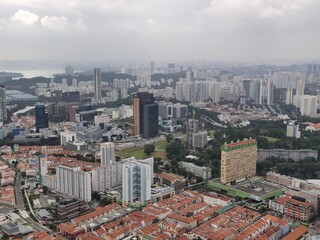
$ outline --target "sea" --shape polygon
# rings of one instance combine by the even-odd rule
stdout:
[[[12,72],[21,73],[23,74],[23,78],[29,78],[36,77],[40,76],[49,78],[54,76],[52,75],[56,74],[60,74],[65,72],[65,66],[69,64],[67,64],[59,62],[44,62],[24,61],[0,61],[0,72],[4,71],[5,72]]]

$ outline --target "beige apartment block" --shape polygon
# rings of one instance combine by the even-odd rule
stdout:
[[[229,144],[224,144],[221,148],[221,182],[225,184],[233,183],[239,180],[248,178],[253,177],[256,173],[257,151],[257,143],[255,139],[246,139],[242,141],[232,142]]]

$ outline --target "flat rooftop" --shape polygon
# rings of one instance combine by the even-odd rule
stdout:
[[[250,180],[252,179],[241,182],[240,182],[236,184],[231,187],[239,190],[242,191],[258,196],[262,196],[268,193],[270,193],[279,190],[279,188],[275,186],[269,184],[265,182]]]
[[[260,178],[254,178],[246,180],[237,183],[234,185],[228,185],[221,183],[219,179],[208,182],[210,186],[216,189],[219,189],[227,192],[230,196],[234,197],[238,197],[252,199],[257,201],[261,201],[269,198],[278,196],[282,195],[283,191],[281,187],[276,186],[265,181],[264,179]]]

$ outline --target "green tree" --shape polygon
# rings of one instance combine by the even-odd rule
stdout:
[[[144,147],[144,154],[145,152],[148,156],[149,155],[155,150],[155,146],[152,144],[146,144]]]
[[[167,134],[166,137],[166,142],[169,143],[174,139],[173,135],[171,134]]]

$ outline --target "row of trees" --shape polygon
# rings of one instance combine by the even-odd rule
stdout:
[[[268,158],[263,161],[257,162],[257,174],[260,175],[265,175],[266,173],[267,172],[271,170],[279,172],[280,174],[292,176],[294,177],[307,179],[310,178],[316,178],[318,177],[318,173],[320,170],[320,161],[317,161],[317,159],[310,157],[308,157],[298,162],[296,162],[292,159],[288,159],[273,157],[269,157],[271,158]]]

